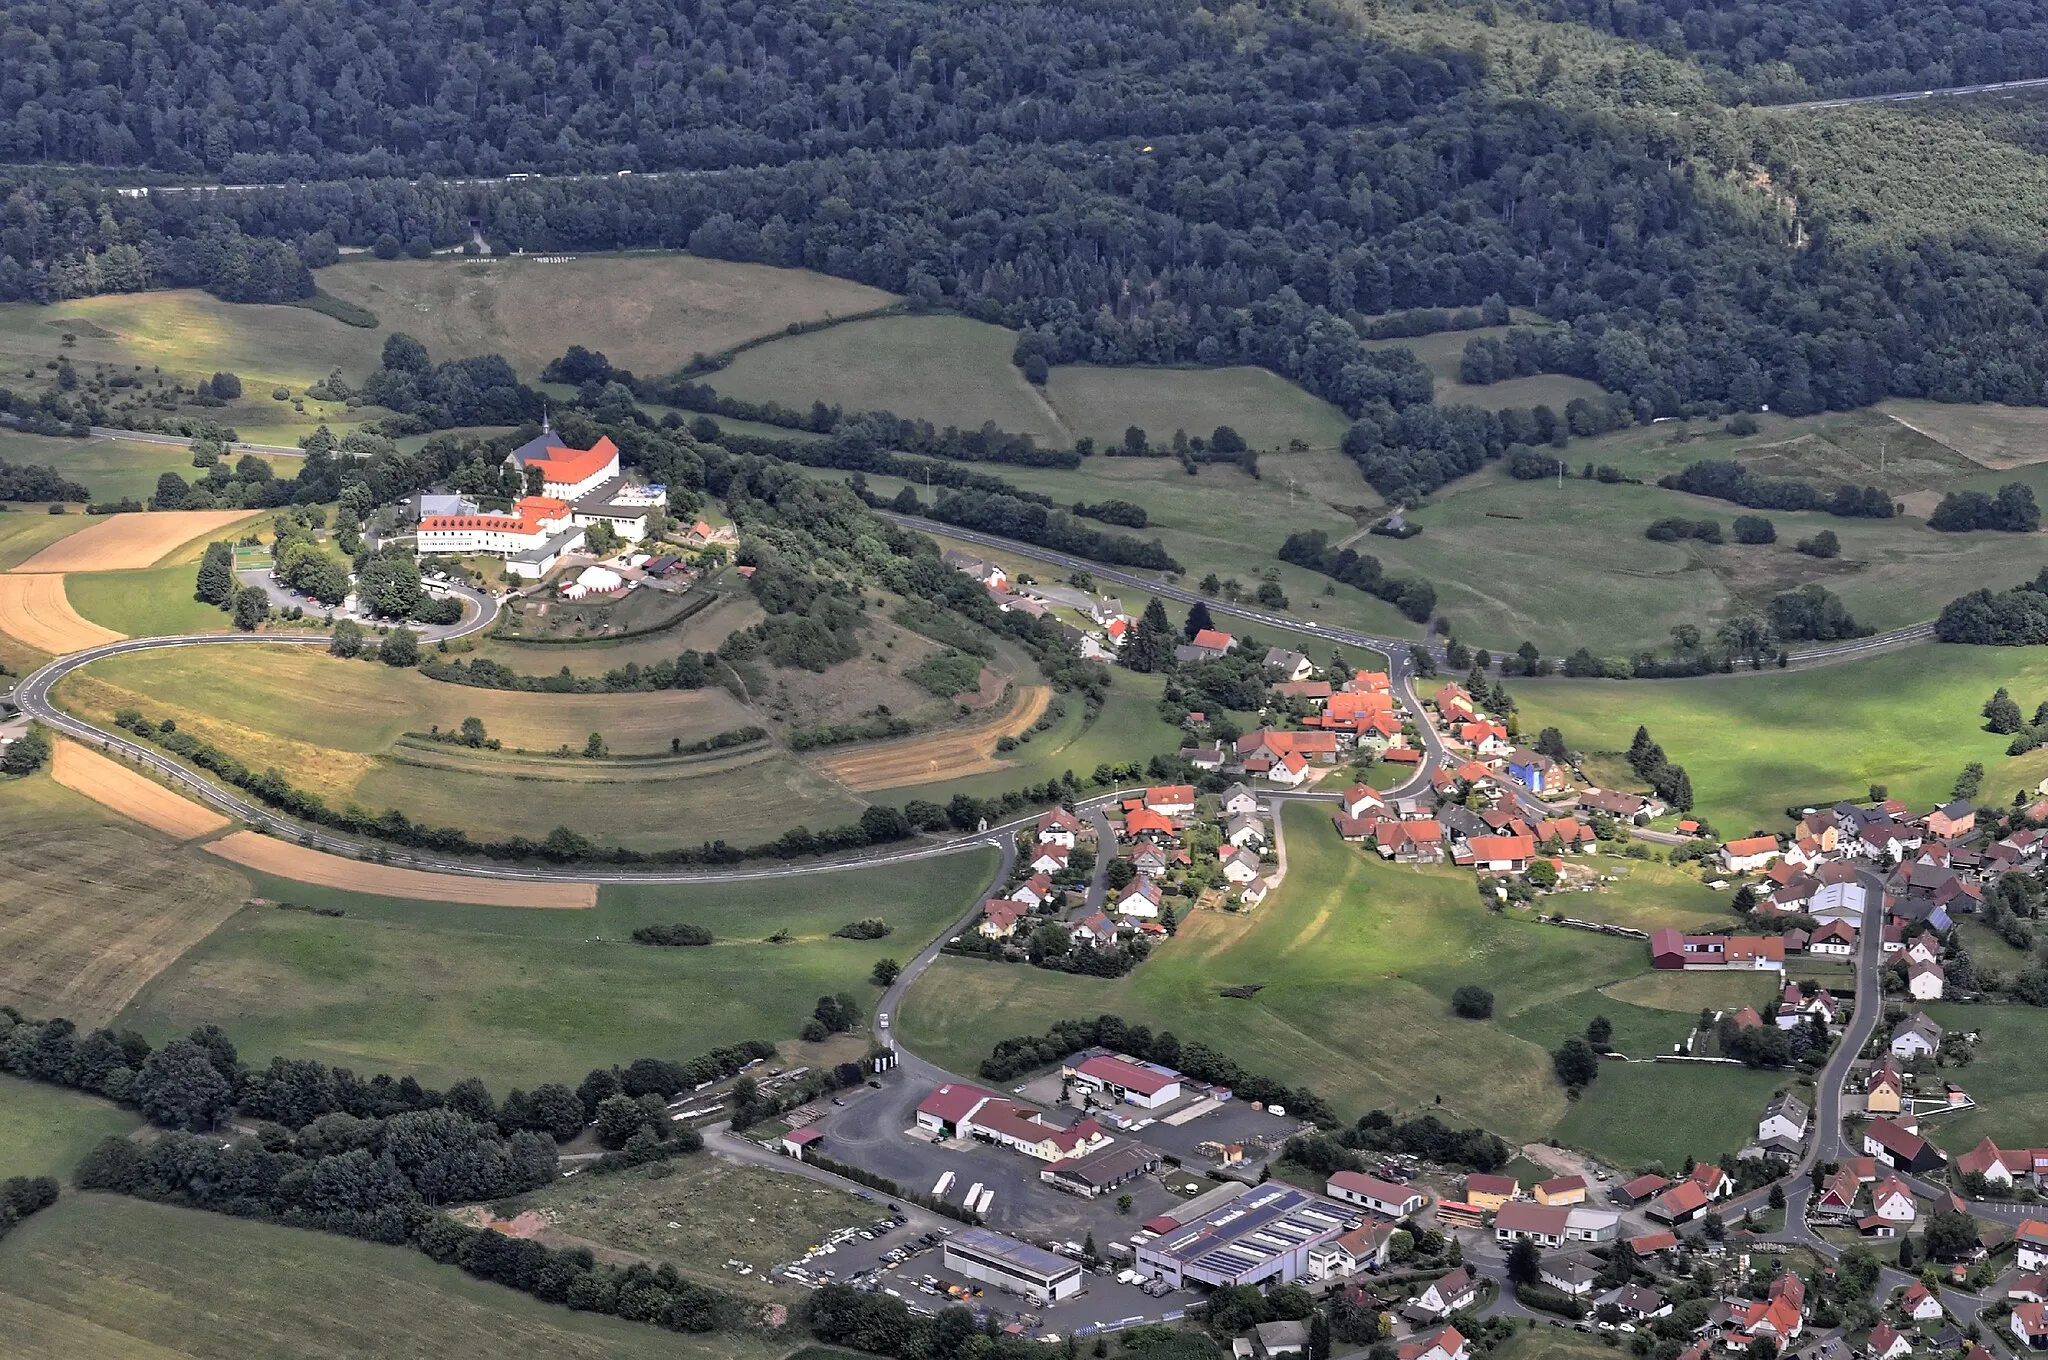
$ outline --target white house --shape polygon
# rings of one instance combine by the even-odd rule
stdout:
[[[1140,874],[1116,898],[1114,908],[1118,915],[1150,919],[1158,917],[1161,911],[1162,895],[1158,885],[1149,877]]]
[[[2017,1249],[2016,1266],[2022,1272],[2031,1272],[2048,1268],[2048,1222],[2030,1218],[2022,1220],[2016,1227],[2014,1234]]]
[[[1041,843],[1036,847],[1029,865],[1032,872],[1051,874],[1062,872],[1067,868],[1069,859],[1069,847],[1047,843]]]
[[[1875,1216],[1896,1224],[1906,1225],[1914,1222],[1917,1217],[1917,1208],[1910,1190],[1902,1180],[1894,1176],[1885,1178],[1874,1187],[1872,1193],[1872,1211]]]
[[[1223,874],[1227,881],[1240,887],[1248,884],[1260,876],[1260,866],[1258,856],[1249,850],[1238,850],[1223,859]]]
[[[1907,973],[1907,985],[1909,993],[1917,1000],[1924,1001],[1938,1000],[1942,998],[1945,985],[1945,973],[1938,962],[1915,962],[1909,966]]]
[[[1220,803],[1222,814],[1227,818],[1254,815],[1258,807],[1256,795],[1243,783],[1234,783],[1222,794]]]
[[[1232,845],[1241,848],[1263,847],[1268,839],[1263,822],[1255,816],[1240,816],[1231,818],[1224,838]]]
[[[1360,784],[1345,790],[1341,798],[1346,817],[1357,819],[1386,811],[1386,801],[1370,787]]]
[[[1932,1055],[1937,1051],[1945,1035],[1944,1028],[1924,1014],[1915,1014],[1900,1022],[1892,1033],[1889,1051],[1903,1062]]]
[[[443,515],[423,517],[417,530],[416,549],[421,556],[496,556],[505,558],[509,572],[524,579],[538,579],[551,569],[563,554],[582,548],[585,533],[574,525],[571,508],[565,501],[543,496],[522,497],[512,514]]]
[[[1917,1281],[1906,1289],[1899,1302],[1900,1311],[1905,1316],[1917,1322],[1936,1321],[1944,1315],[1941,1303],[1923,1283]]]
[[[1768,1104],[1758,1127],[1758,1140],[1762,1143],[1769,1143],[1775,1139],[1784,1140],[1796,1145],[1804,1140],[1810,1113],[1805,1103],[1788,1092],[1774,1097]]]

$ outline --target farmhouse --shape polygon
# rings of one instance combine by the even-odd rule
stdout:
[[[1664,928],[1651,932],[1650,943],[1653,966],[1658,969],[1749,969],[1782,971],[1784,967],[1784,944],[1781,936],[1745,936],[1683,935],[1674,929]]]
[[[1235,637],[1213,629],[1202,629],[1196,633],[1190,643],[1174,648],[1175,660],[1186,662],[1200,662],[1217,660],[1228,654],[1236,645]]]
[[[1680,1183],[1656,1198],[1647,1211],[1649,1218],[1674,1225],[1688,1222],[1705,1211],[1708,1204],[1707,1194],[1696,1184],[1689,1180]]]
[[[1195,809],[1195,791],[1192,786],[1184,785],[1148,787],[1144,800],[1144,806],[1151,811],[1170,817],[1183,817],[1191,815]]]
[[[983,1102],[957,1125],[963,1135],[1003,1145],[1048,1163],[1089,1154],[1107,1145],[1110,1140],[1093,1119],[1083,1119],[1067,1130],[1047,1124],[1041,1111],[998,1097]]]
[[[1886,1118],[1880,1117],[1873,1120],[1864,1133],[1863,1144],[1865,1152],[1887,1166],[1918,1174],[1934,1171],[1943,1164],[1946,1156],[1917,1134]]]
[[[1308,657],[1301,653],[1277,647],[1269,647],[1263,659],[1263,664],[1266,669],[1277,672],[1284,682],[1295,682],[1306,680],[1313,672],[1314,668]]]
[[[1423,1207],[1429,1198],[1419,1190],[1360,1173],[1341,1171],[1331,1175],[1326,1184],[1326,1192],[1331,1198],[1363,1206],[1392,1218],[1402,1218]]]
[[[1124,1055],[1092,1050],[1072,1056],[1063,1066],[1063,1076],[1113,1099],[1147,1108],[1158,1108],[1180,1098],[1183,1076],[1174,1070]]]
[[[1744,873],[1762,869],[1783,853],[1777,837],[1766,835],[1730,841],[1723,845],[1719,854],[1719,860],[1724,870],[1731,873]]]
[[[2023,1272],[2039,1271],[2048,1266],[2048,1222],[2030,1218],[2022,1220],[2015,1228],[2016,1266]]]

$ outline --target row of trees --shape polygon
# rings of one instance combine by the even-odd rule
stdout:
[[[1879,488],[1842,485],[1827,493],[1810,483],[1796,479],[1759,477],[1743,464],[1730,460],[1701,460],[1659,479],[1660,487],[1731,501],[1748,508],[1788,511],[1819,511],[1850,518],[1889,518],[1898,513],[1898,506]]]

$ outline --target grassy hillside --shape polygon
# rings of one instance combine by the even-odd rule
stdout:
[[[902,416],[973,430],[992,420],[1000,429],[1035,435],[1043,445],[1070,445],[1073,437],[1010,360],[1016,342],[1013,332],[962,317],[933,315],[888,317],[856,322],[765,344],[737,356],[729,366],[706,379],[722,394],[806,411],[815,400],[853,410],[888,409]]]
[[[104,1137],[126,1135],[143,1123],[138,1115],[95,1096],[0,1075],[0,1177],[52,1175],[67,1180],[81,1158]]]
[[[647,1325],[569,1311],[435,1263],[416,1251],[127,1199],[83,1194],[43,1211],[0,1243],[0,1332],[20,1360],[65,1360],[88,1355],[116,1360],[165,1360],[232,1355],[258,1360],[336,1360],[357,1356],[438,1357],[467,1350],[579,1360],[635,1360],[681,1356],[694,1360],[768,1360],[771,1348],[745,1335],[688,1337]]]
[[[384,261],[353,259],[319,272],[320,288],[378,314],[382,329],[369,336],[402,330],[424,341],[436,358],[502,353],[529,382],[572,343],[605,352],[613,363],[647,376],[674,371],[699,354],[713,354],[788,326],[873,310],[895,301],[887,292],[813,272],[699,258],[682,253],[652,252],[545,260],[535,257],[472,260]]]
[[[1550,1074],[1546,1049],[1584,1026],[1579,1010],[1607,1004],[1594,994],[1600,986],[1642,973],[1649,963],[1639,944],[1491,915],[1481,905],[1466,871],[1396,868],[1338,840],[1323,810],[1296,804],[1285,813],[1290,869],[1286,884],[1250,917],[1197,913],[1130,978],[1108,983],[1028,968],[942,959],[915,986],[899,1020],[907,1043],[952,1070],[970,1073],[1000,1037],[1040,1031],[1059,1018],[1109,1012],[1214,1045],[1252,1069],[1313,1087],[1349,1117],[1375,1106],[1436,1109],[1444,1118],[1479,1122],[1513,1139],[1541,1138],[1555,1129],[1567,1111],[1563,1093]],[[1495,990],[1497,1021],[1473,1023],[1450,1014],[1449,993],[1468,982]],[[1652,1044],[1669,1036],[1672,1021],[1611,1006],[1618,1030]],[[1262,988],[1249,1000],[1223,997],[1223,989],[1249,984]]]
[[[1557,724],[1571,748],[1595,754],[1626,751],[1637,724],[1645,725],[1673,760],[1687,766],[1701,811],[1725,832],[1783,827],[1784,808],[1862,795],[1873,782],[1917,806],[1930,806],[1949,796],[1956,775],[1968,761],[1983,761],[1988,773],[1979,802],[2005,803],[2016,789],[2031,789],[2048,771],[2048,755],[2004,756],[2008,738],[1981,732],[1980,707],[1997,687],[2007,686],[2026,711],[2048,696],[2048,661],[2031,649],[1970,648],[1938,644],[1816,670],[1655,682],[1510,681],[1525,731]],[[1610,757],[1594,766],[1624,781],[1625,767]]]
[[[1337,448],[1350,422],[1341,410],[1314,397],[1268,370],[1248,367],[1208,369],[1110,368],[1082,365],[1053,367],[1043,393],[1072,435],[1093,437],[1099,446],[1120,443],[1129,425],[1144,429],[1154,444],[1166,445],[1177,428],[1206,438],[1218,425],[1230,425],[1255,449],[1285,449],[1295,440],[1312,449]]]
[[[410,1072],[437,1084],[479,1074],[495,1089],[580,1078],[589,1069],[648,1055],[681,1058],[747,1038],[792,1039],[821,994],[847,991],[867,1005],[878,993],[866,979],[877,957],[906,958],[973,904],[995,869],[992,852],[978,851],[885,868],[707,885],[606,885],[594,910],[528,910],[425,903],[328,890],[256,875],[261,895],[272,901],[341,908],[339,918],[262,906],[245,909],[161,977],[124,1012],[120,1021],[160,1040],[206,1022],[220,1023],[255,1063],[278,1054],[314,1057],[359,1069]],[[703,925],[718,938],[709,948],[663,948],[631,942],[634,927],[677,922]],[[880,941],[833,939],[847,921],[881,916],[895,931]],[[794,938],[784,944],[765,941],[784,929]]]

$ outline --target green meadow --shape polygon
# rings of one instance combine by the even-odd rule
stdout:
[[[769,1360],[776,1349],[747,1333],[687,1337],[650,1325],[571,1311],[434,1262],[415,1250],[108,1195],[71,1195],[32,1218],[0,1243],[0,1332],[8,1354],[26,1360],[175,1360],[232,1355],[257,1360],[350,1360],[358,1356],[442,1357],[455,1353],[545,1355],[562,1360]]]
[[[1853,662],[1802,670],[1667,681],[1509,680],[1524,731],[1557,725],[1571,748],[1588,753],[1621,783],[1627,767],[1600,755],[1624,752],[1641,724],[1691,776],[1699,811],[1726,834],[1783,827],[1785,808],[1865,796],[1872,783],[1920,808],[1946,800],[1963,765],[1980,760],[1988,772],[1979,801],[1999,805],[2048,774],[2048,752],[2009,759],[2004,753],[2010,739],[1982,731],[1981,707],[1995,689],[2005,685],[2027,713],[2048,697],[2048,660],[2036,649],[1983,648],[1930,644]]]
[[[1649,963],[1642,944],[1493,914],[1481,904],[1469,871],[1391,866],[1337,838],[1323,809],[1293,804],[1284,815],[1290,866],[1287,882],[1250,916],[1197,912],[1130,977],[1107,983],[1029,968],[942,958],[918,981],[897,1021],[907,1044],[950,1070],[971,1073],[1001,1037],[1042,1031],[1059,1018],[1108,1012],[1213,1045],[1251,1069],[1315,1089],[1348,1118],[1375,1107],[1434,1110],[1448,1120],[1478,1123],[1517,1141],[1550,1136],[1567,1116],[1566,1095],[1551,1074],[1547,1051],[1600,1013],[1614,1021],[1619,1042],[1648,1049],[1684,1036],[1688,1020],[1599,996],[1600,987],[1644,973]],[[1497,1018],[1473,1023],[1451,1014],[1450,993],[1468,982],[1492,989]],[[1258,986],[1249,999],[1224,997],[1225,988]],[[1595,1129],[1581,1142],[1604,1152],[1607,1138]]]
[[[972,905],[995,871],[994,854],[980,850],[901,865],[714,884],[604,886],[592,910],[527,910],[417,902],[342,892],[252,873],[261,898],[343,910],[338,917],[265,905],[246,908],[153,980],[119,1019],[160,1041],[202,1023],[219,1023],[255,1063],[277,1054],[312,1057],[364,1071],[408,1072],[436,1085],[477,1074],[498,1091],[552,1080],[574,1082],[590,1069],[649,1055],[679,1059],[743,1039],[791,1040],[821,994],[849,992],[868,1005],[877,993],[867,979],[876,958],[909,956]],[[634,927],[679,922],[708,927],[717,943],[695,948],[646,947],[629,939]],[[866,917],[881,917],[894,929],[881,941],[838,940],[831,932]]]
[[[0,1075],[0,1177],[50,1175],[66,1180],[80,1159],[104,1137],[127,1135],[143,1123],[139,1116],[97,1096]]]

